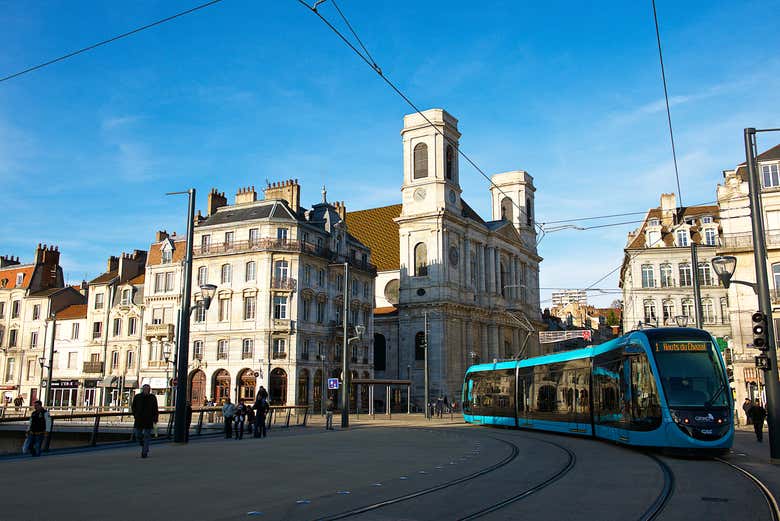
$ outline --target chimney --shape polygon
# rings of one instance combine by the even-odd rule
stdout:
[[[255,202],[257,199],[257,193],[254,186],[250,186],[252,187],[241,188],[240,187],[236,195],[235,202],[236,205],[251,203]]]
[[[43,289],[58,287],[59,262],[60,254],[57,246],[52,245],[48,247],[44,246],[40,253],[40,260],[43,267],[41,273],[40,288]]]
[[[19,263],[18,256],[15,260],[13,256],[0,256],[0,268],[2,268],[14,265],[18,265]]]
[[[340,201],[336,201],[333,205],[337,213],[342,221],[345,221],[346,217],[346,209],[344,201],[338,202]]]
[[[300,207],[300,186],[297,179],[290,179],[290,180],[274,183],[269,183],[267,187],[264,191],[264,198],[267,200],[285,200],[293,211],[297,213]]]
[[[119,258],[115,256],[111,256],[108,258],[107,265],[107,272],[118,270],[119,264]]]
[[[216,188],[212,188],[212,189],[208,196],[207,205],[207,210],[209,216],[214,214],[217,210],[219,208],[227,205],[227,200],[224,192],[218,192]]]
[[[662,193],[660,201],[662,218],[662,223],[667,226],[675,225],[676,203],[676,198],[674,193]]]
[[[170,235],[164,230],[160,230],[162,231],[157,231],[155,235],[155,242],[160,242],[163,240],[167,239]]]
[[[38,243],[35,251],[33,264],[37,265],[42,262],[42,258],[43,250],[45,250],[46,246],[45,244]]]

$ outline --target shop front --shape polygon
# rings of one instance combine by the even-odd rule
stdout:
[[[77,400],[79,384],[78,380],[59,380],[53,379],[51,382],[51,394],[50,405],[54,407],[74,407],[78,404]]]
[[[86,379],[84,381],[82,398],[81,402],[84,407],[93,407],[97,405],[96,401],[97,393],[97,389],[99,380],[93,379]]]

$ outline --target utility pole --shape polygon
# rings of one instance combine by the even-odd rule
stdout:
[[[342,314],[343,330],[343,349],[342,372],[342,403],[341,428],[349,428],[349,385],[351,380],[349,370],[348,346],[349,342],[348,337],[348,298],[349,264],[347,260],[344,263],[343,310]]]
[[[693,290],[694,294],[695,318],[695,322],[696,328],[702,329],[702,313],[700,289],[700,284],[698,268],[698,262],[697,245],[691,238],[691,251],[692,273]]]
[[[763,213],[760,194],[761,190],[761,185],[755,163],[756,149],[756,128],[745,128],[744,133],[745,150],[748,172],[749,192],[754,250],[754,254],[759,311],[766,316],[766,335],[768,347],[766,355],[769,360],[769,366],[765,376],[767,418],[769,429],[770,457],[773,462],[780,463],[780,382],[778,378],[777,353],[777,346],[772,315],[772,310],[767,272],[767,255],[763,222]]]

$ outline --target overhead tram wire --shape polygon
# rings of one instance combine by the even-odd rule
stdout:
[[[99,47],[127,37],[137,33],[165,23],[221,2],[223,0],[212,0],[205,3],[156,21],[115,36],[69,53],[17,72],[0,78],[0,83],[10,80],[45,67],[76,56]]]
[[[368,57],[362,53],[328,20],[316,8],[327,0],[317,0],[313,6],[302,0],[296,1],[311,11],[337,35],[347,46],[382,78],[389,87],[393,90],[445,140],[454,147],[458,154],[462,157],[473,167],[504,197],[509,197],[506,193],[492,181],[488,175],[454,142],[433,124],[422,112],[413,101],[396,86],[383,72],[381,68],[373,59],[367,51]],[[362,47],[366,49],[357,35],[341,10],[336,7],[339,13]],[[537,239],[537,246],[545,235],[545,229],[537,221],[532,219],[534,226],[541,232],[541,236]],[[528,219],[528,215],[522,207],[510,198],[513,205]]]
[[[643,210],[645,211],[630,212],[607,215],[588,217],[577,218],[557,220],[553,221],[541,221],[542,225],[554,224],[588,220],[592,220],[615,217],[634,215],[646,214],[649,210]],[[701,203],[691,206],[702,206],[717,203],[717,201],[709,201]]]
[[[676,154],[676,150],[671,119],[670,108],[665,70],[662,53],[662,49],[659,26],[656,7],[655,0],[651,0],[652,4],[655,26],[659,56],[665,100],[666,111],[674,165],[679,201],[679,205],[683,207],[678,167]]]

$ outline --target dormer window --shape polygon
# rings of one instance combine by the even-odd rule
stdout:
[[[126,306],[130,305],[131,301],[132,292],[131,289],[125,289],[122,291],[121,298],[121,305]]]
[[[703,216],[702,219],[702,223],[705,224],[709,224],[713,223],[713,217],[711,216]]]
[[[780,186],[780,177],[779,166],[776,162],[775,164],[765,165],[761,165],[762,179],[764,188]]]
[[[648,226],[654,227],[655,226],[660,226],[660,220],[656,218],[649,219]]]
[[[164,247],[162,251],[162,263],[164,264],[168,264],[172,262],[172,250],[168,247]]]
[[[22,273],[18,273],[16,277],[16,285],[18,286],[22,284],[24,279],[24,274]]]
[[[717,234],[716,230],[712,228],[705,229],[705,244],[709,246],[716,246],[717,240]]]
[[[658,231],[649,231],[647,234],[647,243],[646,247],[650,248],[651,247],[655,247],[660,245],[661,239],[661,233]]]
[[[677,246],[682,247],[686,247],[689,245],[689,241],[688,230],[682,229],[677,231],[676,235],[677,239]]]

